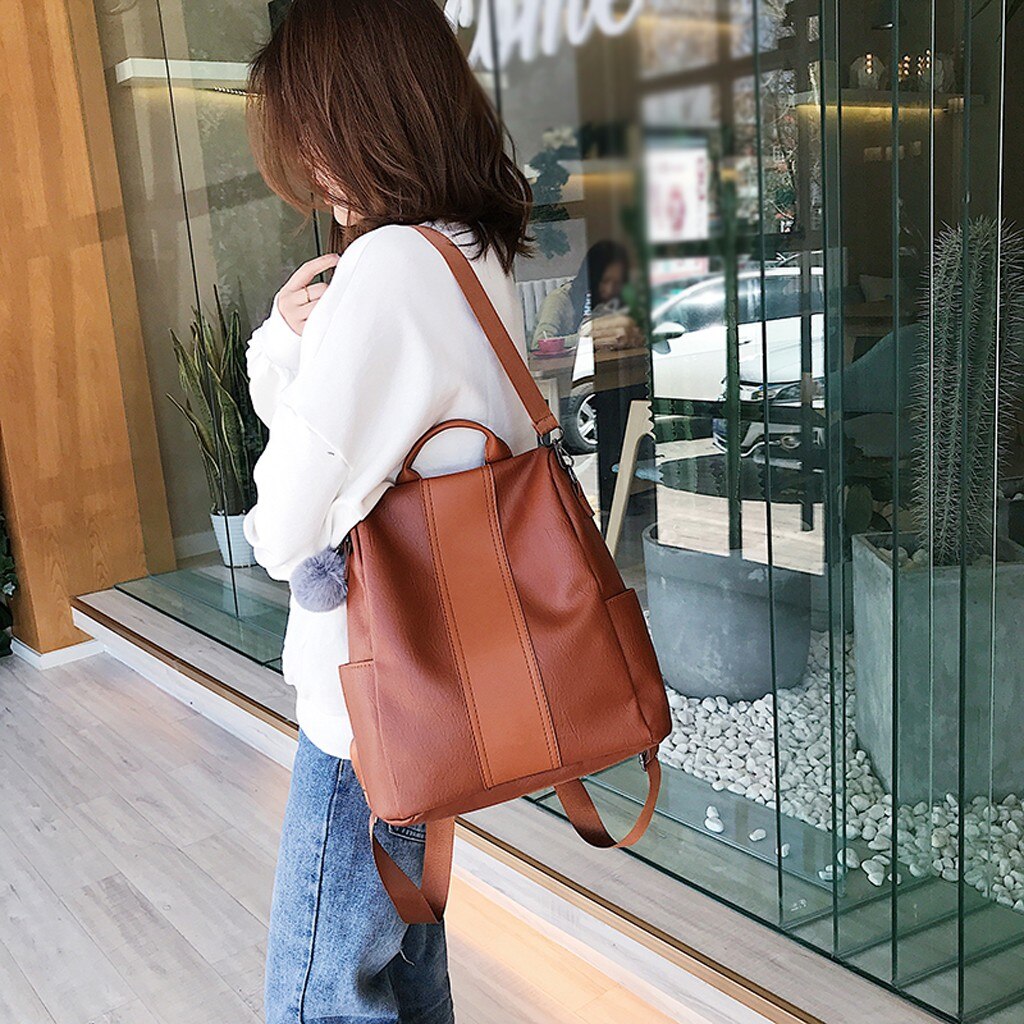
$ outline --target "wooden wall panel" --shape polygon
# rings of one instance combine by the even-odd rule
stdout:
[[[111,299],[106,261],[112,242],[104,237],[103,224],[111,222],[110,191],[101,200],[95,188],[68,7],[69,0],[5,0],[0,27],[0,446],[2,482],[22,588],[15,605],[16,635],[38,652],[51,651],[84,638],[71,623],[69,597],[145,574],[146,561],[115,323],[115,308],[123,315],[124,293]],[[116,274],[110,280],[114,288],[134,287]]]

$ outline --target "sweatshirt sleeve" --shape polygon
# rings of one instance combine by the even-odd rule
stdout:
[[[304,559],[340,542],[349,528],[346,524],[351,517],[336,502],[351,471],[334,446],[318,435],[285,404],[280,404],[271,421],[268,444],[253,470],[258,499],[243,521],[245,537],[253,547],[256,559],[273,579],[286,580]]]
[[[384,228],[350,246],[321,302],[326,303],[324,328],[315,339],[303,339],[301,367],[281,390],[269,426],[269,442],[255,469],[258,501],[245,519],[245,531],[259,561],[273,578],[288,579],[299,562],[329,546],[335,546],[371,509],[396,477],[405,456],[422,433],[443,417],[456,377],[421,322],[423,305],[436,299],[437,269],[414,247],[429,244],[407,229]]]
[[[249,342],[246,355],[251,397],[255,411],[261,420],[269,426],[282,392],[294,378],[299,368],[301,337],[291,329],[279,311],[275,297],[270,315],[253,334]]]
[[[531,340],[531,349],[536,349],[540,340],[545,338],[574,336],[578,331],[578,324],[573,323],[573,311],[571,301],[564,286],[549,293],[540,307]]]

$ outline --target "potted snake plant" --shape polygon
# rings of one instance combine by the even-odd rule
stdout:
[[[238,567],[253,565],[255,561],[252,549],[244,537],[241,526],[246,512],[253,506],[256,497],[252,469],[266,442],[266,432],[250,401],[245,362],[245,342],[238,308],[225,309],[218,290],[214,289],[214,318],[194,309],[188,342],[171,333],[183,400],[167,395],[189,423],[199,448],[211,500],[210,518],[224,565]]]

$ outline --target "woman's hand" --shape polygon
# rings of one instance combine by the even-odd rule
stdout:
[[[591,322],[591,333],[595,347],[617,350],[638,347],[643,343],[642,333],[636,323],[628,314],[620,312],[595,316]]]
[[[337,253],[329,253],[306,262],[297,269],[278,293],[275,300],[279,312],[290,328],[297,334],[302,335],[306,321],[327,287],[326,283],[318,282],[313,284],[313,279],[318,275],[336,266],[340,258]]]

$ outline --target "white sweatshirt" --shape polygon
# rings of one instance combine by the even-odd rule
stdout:
[[[426,429],[449,417],[475,420],[497,432],[517,455],[537,443],[531,422],[441,255],[413,227],[385,226],[358,238],[343,254],[329,286],[306,323],[302,337],[292,332],[275,306],[266,322],[252,335],[247,354],[252,399],[258,416],[269,426],[269,443],[254,469],[259,501],[245,518],[245,532],[259,562],[274,579],[286,580],[302,560],[342,541],[395,480],[404,457]],[[345,608],[323,614],[302,609],[291,599],[282,659],[284,679],[297,688],[297,721],[310,740],[329,755],[348,758],[351,731],[340,688],[338,666],[348,660]],[[415,463],[424,475],[445,474],[481,465],[484,437],[475,431],[455,428],[430,441]],[[509,332],[524,351],[521,311],[514,283],[492,253],[472,264]],[[472,260],[477,250],[471,233],[461,227],[434,225],[454,239]]]

